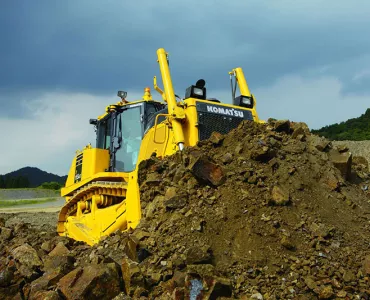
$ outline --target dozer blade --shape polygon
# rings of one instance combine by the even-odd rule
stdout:
[[[119,183],[111,182],[94,182],[82,188],[76,192],[60,211],[57,230],[59,235],[71,237],[76,240],[83,241],[90,245],[97,243],[103,235],[108,235],[117,230],[126,230],[128,226],[126,211],[127,199],[127,194],[128,184],[120,182]]]

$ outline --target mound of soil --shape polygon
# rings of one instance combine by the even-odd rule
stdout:
[[[369,299],[370,295],[370,208],[368,187],[369,177],[366,160],[353,156],[346,147],[335,147],[329,141],[310,134],[306,124],[271,120],[264,125],[246,121],[226,136],[214,132],[211,138],[163,160],[153,157],[139,165],[139,181],[143,214],[143,219],[135,230],[126,233],[116,232],[93,247],[69,239],[56,236],[55,232],[5,220],[1,224],[0,296],[8,300],[16,296],[28,299],[193,299]]]

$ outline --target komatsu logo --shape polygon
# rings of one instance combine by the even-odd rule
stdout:
[[[244,112],[242,111],[220,107],[212,106],[207,105],[207,111],[210,112],[222,114],[230,116],[232,116],[244,118]]]

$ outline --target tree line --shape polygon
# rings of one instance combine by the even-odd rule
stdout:
[[[30,185],[29,179],[25,176],[6,176],[0,175],[0,188],[28,188]]]
[[[28,177],[20,175],[21,176],[6,176],[0,175],[0,188],[3,189],[25,188],[30,188],[30,183]],[[44,189],[58,190],[63,187],[63,185],[57,182],[44,182],[38,187]]]
[[[316,134],[320,136],[323,136],[331,140],[352,140],[357,141],[366,140],[370,140],[370,109],[367,109],[365,113],[359,117],[347,120],[347,121],[323,127],[317,130],[312,130],[312,133]]]

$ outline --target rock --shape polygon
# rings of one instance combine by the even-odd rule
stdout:
[[[14,227],[14,231],[17,236],[18,234],[19,233],[26,231],[28,229],[28,225],[25,223],[21,221],[17,223],[16,223]]]
[[[251,295],[250,299],[253,300],[262,300],[264,299],[261,293],[255,293]]]
[[[192,276],[193,277],[204,277],[202,278],[209,277],[213,277],[215,272],[215,269],[213,265],[209,264],[196,264],[192,265],[187,265],[186,271],[188,275]]]
[[[61,270],[59,271],[65,274],[71,271],[73,268],[75,262],[75,258],[73,256],[69,255],[65,255],[63,256],[46,256],[44,259],[44,268],[45,272],[51,272],[55,270]]]
[[[0,240],[6,241],[9,240],[13,237],[13,233],[11,229],[5,227],[1,227],[0,230]]]
[[[133,295],[134,291],[135,291],[136,287],[145,287],[144,278],[142,274],[140,269],[139,264],[126,257],[125,257],[122,262],[121,271],[122,269],[122,275],[124,283],[125,291],[127,295]]]
[[[243,145],[240,143],[238,143],[237,146],[236,146],[234,151],[237,156],[243,152]]]
[[[368,255],[368,257],[367,255],[363,261],[362,266],[364,274],[370,275],[370,255]]]
[[[173,179],[174,182],[178,182],[185,176],[186,170],[183,166],[180,166],[176,171],[174,176]]]
[[[192,246],[194,247],[189,248],[186,253],[186,263],[189,264],[204,264],[209,263],[212,257],[207,247],[203,247],[201,248],[196,246]]]
[[[41,249],[47,252],[48,254],[51,250],[52,252],[52,243],[49,239],[48,241],[43,242],[41,246]]]
[[[314,277],[310,276],[308,276],[304,278],[304,281],[307,286],[309,289],[314,290],[317,288],[317,284]]]
[[[145,297],[143,298],[147,299],[148,293],[148,291],[142,287],[138,287],[134,292],[133,297],[135,299],[143,299],[140,297]]]
[[[207,284],[209,285],[207,294],[209,294],[209,299],[219,299],[223,297],[228,298],[232,297],[232,283],[230,279],[222,278],[218,277],[214,277],[211,284]]]
[[[164,204],[166,208],[171,209],[180,209],[186,206],[188,198],[188,196],[184,191],[180,191],[180,190],[174,187],[168,187],[166,191],[164,198],[165,199]]]
[[[151,255],[151,254],[147,249],[143,248],[139,248],[137,252],[137,259],[139,263],[141,262]]]
[[[303,139],[305,136],[305,131],[303,127],[298,127],[293,131],[292,136],[292,138],[296,139],[303,140]]]
[[[353,156],[352,160],[352,164],[358,166],[359,166],[366,172],[370,171],[369,170],[369,164],[366,158],[362,156]]]
[[[333,289],[331,285],[327,286],[324,287],[324,288],[320,290],[319,295],[319,299],[330,299],[334,294]]]
[[[226,177],[222,168],[218,165],[210,161],[206,156],[202,155],[196,159],[194,163],[190,167],[190,169],[195,178],[199,181],[206,184],[214,186],[220,186],[226,181]]]
[[[310,226],[310,230],[313,236],[315,237],[319,237],[326,238],[331,236],[331,233],[332,229],[325,225],[320,223],[319,224],[313,223]]]
[[[341,181],[331,172],[324,175],[326,175],[325,177],[321,179],[321,183],[322,182],[328,186],[332,191],[339,191],[341,185]]]
[[[175,271],[172,280],[175,284],[176,287],[184,287],[185,285],[186,274],[183,272],[176,270]]]
[[[341,153],[343,153],[349,151],[349,148],[345,145],[339,145],[338,147],[337,145],[337,150]]]
[[[247,177],[247,182],[250,184],[256,184],[258,180],[256,175],[251,175],[253,176],[248,177],[250,176]]]
[[[192,221],[191,232],[196,231],[203,232],[204,224],[205,226],[205,222],[204,220],[200,220],[196,219]]]
[[[98,264],[103,261],[103,257],[96,252],[94,251],[92,252],[91,252],[89,256],[90,262],[92,264]]]
[[[253,160],[261,162],[267,162],[274,158],[276,155],[276,151],[267,146],[261,145],[260,145],[256,147],[258,148],[253,149],[250,153],[250,158]]]
[[[5,270],[0,271],[0,287],[6,287],[10,286],[12,281],[14,277],[14,272],[8,268],[3,269]]]
[[[213,144],[219,146],[217,145],[221,145],[224,139],[224,136],[218,132],[212,132],[212,133],[209,139]]]
[[[352,155],[350,152],[340,153],[339,151],[335,150],[331,150],[329,153],[329,158],[333,163],[336,168],[339,169],[343,177],[347,180],[348,180],[351,174],[352,159]]]
[[[57,300],[62,299],[56,291],[39,291],[34,294],[33,294],[27,299],[30,300],[37,300],[41,299],[46,300]]]
[[[288,191],[287,191],[283,188],[279,186],[274,186],[271,193],[271,197],[270,204],[275,205],[281,206],[286,205],[290,203],[290,196]]]
[[[293,121],[295,122],[291,122],[290,125],[292,129],[293,130],[294,130],[300,127],[303,128],[306,134],[310,134],[310,130],[308,125],[306,124],[308,123],[303,122],[299,122]]]
[[[152,218],[157,210],[164,206],[164,196],[158,195],[153,199],[153,201],[148,204],[145,209],[145,211],[144,213],[147,218]]]
[[[291,122],[290,124],[291,128],[293,131],[294,134],[294,131],[302,129],[305,136],[310,135],[310,130],[308,126],[305,122]],[[292,136],[294,139],[293,135],[292,133]]]
[[[132,300],[132,298],[124,293],[125,292],[121,292],[121,293],[117,295],[117,296],[112,299],[113,300]]]
[[[185,297],[185,292],[184,288],[175,288],[173,291],[170,299],[177,300],[187,299]],[[191,295],[187,295],[187,296],[190,300],[189,296]]]
[[[289,250],[294,250],[295,248],[295,247],[290,238],[286,236],[283,236],[281,240],[281,242],[280,240],[282,246]]]
[[[342,290],[337,293],[337,297],[341,298],[345,298],[347,294],[347,292],[343,290]]]
[[[215,276],[197,276],[196,277],[188,276],[186,279],[186,286],[190,286],[190,297],[194,299],[229,299],[232,295],[232,284],[230,279],[223,278]]]
[[[162,180],[161,175],[157,173],[149,173],[147,176],[147,177],[144,184],[148,185],[152,185],[159,184]]]
[[[141,241],[148,237],[150,237],[150,233],[144,230],[137,228],[133,234],[134,237],[139,241]]]
[[[70,254],[68,249],[64,244],[63,242],[59,242],[56,246],[49,254],[49,256],[53,257],[54,256],[62,256]]]
[[[315,145],[315,148],[320,151],[322,152],[326,152],[328,150],[332,147],[331,142],[327,140],[318,140]]]
[[[231,163],[233,158],[233,157],[231,153],[227,153],[222,156],[221,161],[225,164]]]
[[[346,270],[343,275],[343,280],[347,283],[351,282],[356,280],[356,276],[349,270]]]
[[[111,299],[118,295],[121,291],[120,290],[119,276],[116,267],[114,263],[108,263],[110,264],[90,265],[83,267],[79,267],[61,278],[57,286],[59,291],[68,299]]]
[[[37,276],[40,266],[41,268],[43,264],[38,255],[35,249],[33,249],[29,244],[25,244],[15,248],[12,252],[13,257],[16,261],[18,271],[24,276],[24,277],[29,278],[36,276]]]
[[[33,281],[32,282],[30,288],[30,293],[29,295],[30,299],[37,299],[38,296],[37,296],[40,291],[46,290],[49,288],[48,287],[56,285],[58,282],[65,274],[61,272],[61,269],[56,269],[44,274],[39,278]]]
[[[281,132],[290,133],[290,121],[288,120],[279,120],[275,122],[274,129],[277,132]]]

